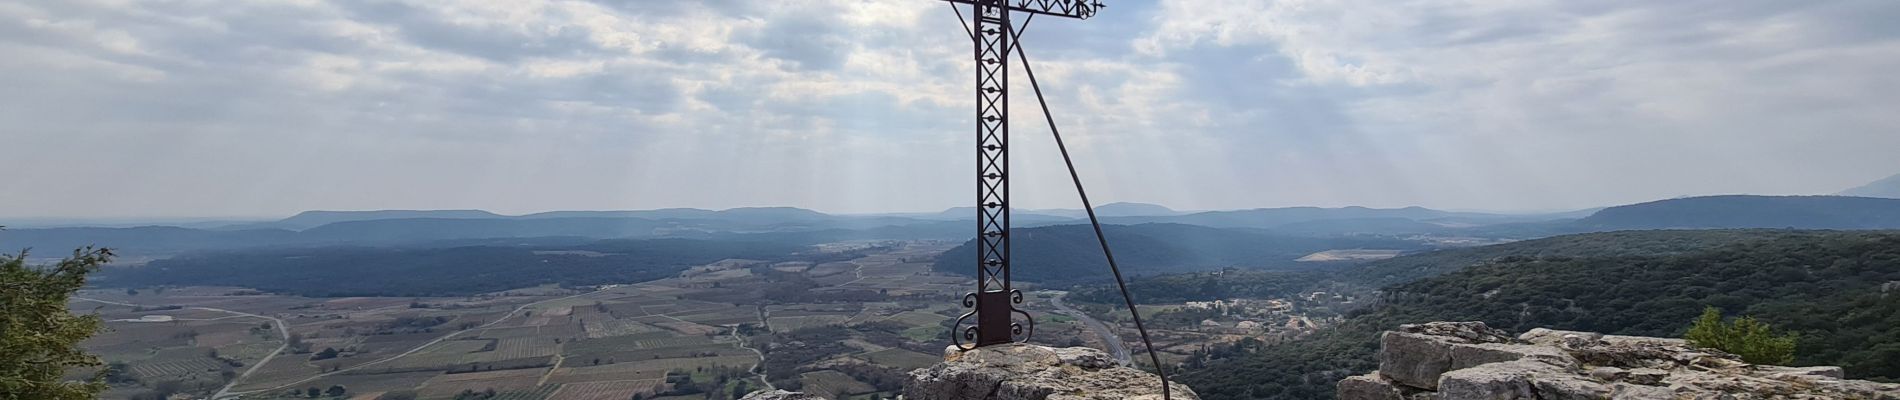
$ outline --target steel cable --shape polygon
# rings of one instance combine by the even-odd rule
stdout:
[[[1170,384],[1165,370],[1151,342],[1124,280],[1101,226],[1070,155],[1062,138],[1021,44],[1019,33],[1012,28],[1006,28],[1011,30],[1010,34],[1016,53],[1021,61],[1049,128],[1061,154],[1108,264],[1132,317],[1142,341],[1161,381],[1162,392],[1164,399],[1171,400]]]

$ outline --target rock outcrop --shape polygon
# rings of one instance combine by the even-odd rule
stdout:
[[[1337,388],[1340,400],[1585,399],[1847,399],[1900,400],[1900,385],[1844,379],[1840,367],[1783,367],[1746,364],[1731,354],[1693,347],[1681,340],[1537,329],[1515,337],[1477,322],[1439,322],[1405,326],[1382,334],[1379,371],[1339,381]]]
[[[934,366],[913,371],[904,391],[907,400],[972,400],[985,399],[1008,400],[1063,400],[1162,399],[1161,382],[1156,375],[1120,365],[1104,351],[1085,347],[1055,348],[1024,344],[1011,344],[985,347],[967,351],[958,351],[953,347],[946,350],[945,361]],[[1171,397],[1176,400],[1199,400],[1187,385],[1170,384]]]
[[[1142,371],[1121,366],[1105,352],[1086,347],[1054,348],[1025,344],[1007,344],[959,352],[954,346],[945,350],[945,362],[912,371],[902,398],[909,400],[1108,400],[1118,399],[1163,400],[1159,376]],[[797,392],[773,390],[752,392],[740,400],[806,400],[820,397]],[[1200,400],[1186,385],[1170,384],[1170,397],[1175,400]]]

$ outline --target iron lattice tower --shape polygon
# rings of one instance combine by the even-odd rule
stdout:
[[[1103,4],[1082,0],[944,0],[954,4],[968,4],[972,10],[969,23],[975,65],[977,112],[976,128],[977,160],[976,171],[977,289],[963,298],[964,307],[973,309],[957,319],[955,326],[960,327],[972,316],[977,317],[972,326],[952,331],[952,340],[963,349],[1027,340],[1034,330],[1034,318],[1015,306],[1024,303],[1023,294],[1011,286],[1009,153],[1009,56],[1019,33],[1011,21],[1013,13],[1028,13],[1025,23],[1036,14],[1082,19],[1092,17]],[[1022,315],[1026,324],[1013,322],[1012,315]]]

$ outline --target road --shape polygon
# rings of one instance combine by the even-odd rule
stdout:
[[[743,337],[738,332],[738,328],[736,325],[731,328],[731,334],[734,339],[738,341],[739,347],[753,352],[759,357],[760,361],[754,371],[760,381],[764,383],[768,391],[777,389],[769,380],[765,371],[765,355],[759,350],[748,345]]]
[[[289,343],[288,331],[284,322],[278,318],[224,309],[204,307],[186,307],[189,309],[228,313],[246,317],[254,317],[268,320],[275,324],[283,344],[256,362],[213,395],[211,399],[220,399],[231,395],[230,390],[240,382],[287,349]],[[73,297],[73,299],[122,306],[141,307],[141,305],[80,297]]]
[[[1051,298],[1051,303],[1060,313],[1074,317],[1082,321],[1084,325],[1104,342],[1112,356],[1118,360],[1123,366],[1131,365],[1131,357],[1130,353],[1119,336],[1108,326],[1085,313],[1070,307],[1062,302],[1063,297],[1068,293],[1060,293]]]
[[[496,320],[478,326],[449,333],[399,354],[366,363],[321,374],[275,387],[244,392],[228,393],[232,396],[266,391],[279,390],[325,377],[348,372],[365,367],[385,363],[410,355],[455,336],[471,331],[485,329],[507,320],[530,307],[544,303],[569,299],[599,293],[609,289],[603,289],[594,291],[557,298],[542,300],[521,305]],[[221,400],[223,399],[214,395],[213,400]],[[220,395],[227,395],[221,391]]]

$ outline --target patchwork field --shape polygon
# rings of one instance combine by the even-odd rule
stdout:
[[[832,370],[823,370],[801,374],[800,378],[808,393],[818,393],[834,399],[841,399],[855,395],[876,392],[875,388],[870,385],[859,381],[846,374]]]
[[[620,400],[633,398],[730,398],[734,387],[766,388],[773,379],[839,398],[893,393],[843,371],[867,371],[847,368],[812,370],[801,366],[822,363],[863,364],[895,374],[938,362],[933,353],[948,343],[942,326],[953,312],[965,278],[932,274],[924,262],[951,244],[897,244],[869,242],[834,247],[863,253],[850,261],[802,262],[721,261],[668,279],[581,289],[541,286],[459,298],[375,297],[315,298],[267,295],[239,288],[175,288],[142,290],[136,295],[118,291],[86,291],[72,309],[99,313],[110,329],[85,343],[87,348],[123,365],[139,382],[115,386],[105,398],[128,398],[162,382],[186,382],[203,397],[229,384],[229,392],[247,399],[302,399],[309,388],[344,387],[348,398],[371,399],[388,392],[412,392],[422,399],[450,399],[469,394],[493,399],[552,400]],[[824,339],[797,339],[793,332],[839,331]],[[809,285],[788,291],[787,284]]]
[[[665,387],[663,379],[649,379],[645,380],[598,381],[560,385],[560,389],[551,395],[547,400],[618,400],[629,399],[638,394],[651,395],[660,391]]]

